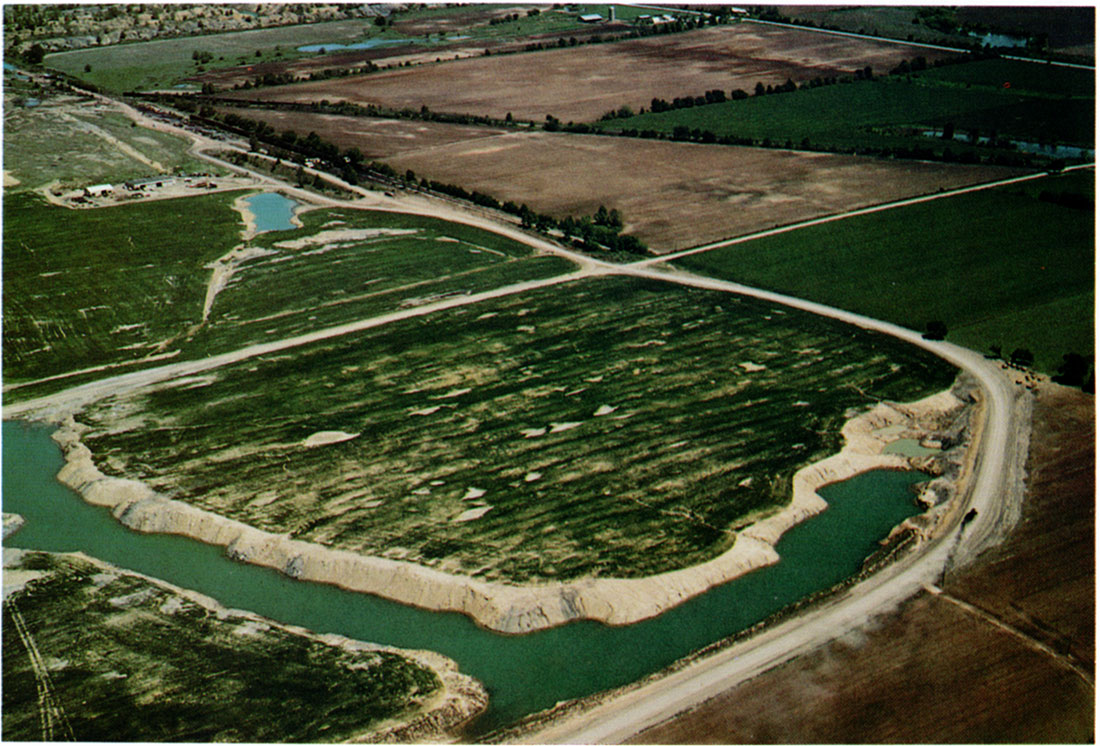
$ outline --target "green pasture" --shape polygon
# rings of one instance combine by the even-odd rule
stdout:
[[[798,230],[684,258],[677,263],[701,274],[726,278],[840,307],[922,331],[930,320],[945,321],[950,339],[983,352],[997,344],[1006,356],[1018,347],[1033,351],[1038,370],[1055,372],[1065,353],[1093,354],[1094,262],[1094,216],[1091,209],[1076,209],[1038,199],[1041,193],[1079,194],[1094,199],[1093,172],[1086,171],[894,209]]]
[[[694,565],[730,547],[734,528],[790,500],[790,478],[799,467],[838,450],[842,421],[881,398],[911,400],[948,387],[954,369],[915,347],[827,319],[724,293],[624,278],[579,281],[453,309],[221,368],[207,375],[101,401],[79,416],[91,429],[84,438],[105,472],[140,479],[164,494],[262,529],[340,549],[406,560],[487,579],[516,581],[589,576],[637,576]],[[327,430],[355,436],[341,442],[308,448],[309,437]]]
[[[208,323],[194,337],[192,346],[204,354],[242,347],[248,344],[284,338],[453,296],[485,291],[497,287],[568,272],[574,267],[566,260],[551,256],[532,257],[529,247],[491,232],[434,218],[346,209],[323,209],[302,213],[303,228],[259,234],[249,244],[270,253],[242,263],[224,290],[217,297]],[[369,234],[357,237],[355,231]]]
[[[628,129],[671,134],[679,127],[712,132],[716,135],[743,138],[796,147],[824,147],[853,150],[924,147],[941,154],[948,147],[955,153],[989,154],[990,149],[921,135],[921,130],[954,126],[955,132],[1050,143],[1075,143],[1091,146],[1094,136],[1094,102],[1082,71],[1059,71],[1039,96],[1039,77],[1034,64],[998,61],[996,65],[965,63],[903,78],[896,77],[813,88],[734,101],[595,123],[600,130],[614,132]],[[1006,74],[1019,82],[1019,87],[1002,88]],[[1070,98],[1059,94],[1069,90],[1083,92]]]
[[[371,19],[355,19],[308,24],[96,47],[47,55],[43,64],[107,89],[117,91],[141,90],[158,87],[169,87],[200,70],[192,56],[195,51],[211,53],[215,58],[204,65],[208,69],[301,57],[295,50],[299,46],[323,43],[354,43],[370,36],[375,28]]]
[[[122,363],[147,365],[143,357],[169,355],[196,358],[283,338],[431,302],[570,271],[574,265],[556,257],[532,255],[526,246],[486,231],[430,218],[351,210],[314,210],[303,214],[304,229],[260,234],[249,243],[269,253],[240,264],[216,299],[204,324],[203,310],[214,261],[242,243],[240,215],[230,207],[240,192],[82,210],[58,208],[29,193],[12,194],[4,203],[4,378],[10,384]],[[100,370],[8,391],[9,400],[33,397],[120,371]],[[350,240],[339,237],[293,248],[277,247],[282,242],[307,239],[323,230],[383,231],[382,235]]]
[[[460,35],[473,40],[488,40],[509,41],[529,36],[560,33],[565,34],[595,28],[590,24],[585,24],[578,20],[580,15],[599,14],[607,21],[609,5],[575,5],[576,10],[554,9],[548,5],[539,6],[540,14],[533,16],[526,15],[531,6],[518,7],[512,12],[519,15],[518,20],[500,22],[492,26],[486,21],[441,35],[433,35],[428,38],[444,40],[448,36]],[[440,19],[469,12],[475,9],[482,9],[488,6],[429,6],[398,12],[393,16],[397,25],[386,32],[389,36],[402,37],[401,22],[429,19]],[[641,15],[663,12],[635,6],[615,5],[616,20],[623,21],[632,21]],[[670,15],[683,15],[670,10],[665,10]]]
[[[229,250],[239,240],[240,216],[229,207],[236,194],[218,194],[76,211],[50,205],[37,195],[19,192],[4,199],[3,305],[4,317],[3,351],[5,383],[41,378],[94,366],[127,362],[170,349],[200,318],[210,270],[204,266]]]
[[[1093,71],[1045,64],[996,58],[936,68],[920,73],[920,79],[936,83],[986,87],[1051,96],[1065,96],[1093,98],[1095,94],[1095,81]]]
[[[809,6],[787,7],[780,6],[776,9],[784,16],[784,20],[796,19],[849,32],[952,46],[964,46],[974,40],[954,33],[947,34],[914,22],[915,11],[914,7],[892,6],[869,6],[851,5],[847,6]]]
[[[190,742],[329,742],[350,740],[387,719],[409,713],[441,686],[438,676],[425,666],[392,651],[351,650],[258,619],[212,610],[142,577],[108,569],[75,556],[27,552],[4,570],[30,572],[40,576],[5,599],[3,611],[3,728],[6,741],[52,740],[44,731],[42,678],[46,676],[48,695],[57,706],[52,739],[81,741]]]
[[[192,158],[188,153],[189,142],[173,135],[131,125],[131,120],[120,113],[99,111],[80,105],[80,98],[38,94],[43,102],[33,107],[20,106],[13,97],[5,96],[4,129],[4,167],[21,182],[17,189],[35,189],[56,181],[60,190],[101,183],[116,183],[129,179],[158,175],[157,169],[119,148],[110,138],[115,138],[168,171],[205,172],[216,170],[209,163]]]

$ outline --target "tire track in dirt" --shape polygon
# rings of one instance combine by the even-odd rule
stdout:
[[[59,704],[55,695],[49,673],[33,639],[17,606],[14,598],[7,598],[4,603],[18,635],[28,655],[36,683],[40,728],[43,741],[66,740],[75,742],[75,737],[64,711]]]

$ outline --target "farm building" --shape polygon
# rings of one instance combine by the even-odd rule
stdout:
[[[578,20],[584,23],[598,23],[604,21],[603,17],[599,14],[585,14],[580,16]]]
[[[166,177],[149,177],[138,179],[125,182],[124,186],[128,190],[143,190],[149,186],[161,187],[168,183],[172,183],[174,179]]]
[[[102,184],[98,185],[88,186],[84,188],[84,197],[93,197],[113,193],[114,189],[113,185],[109,184]]]
[[[638,17],[637,22],[642,25],[649,25],[656,26],[674,23],[677,19],[676,17],[667,14],[658,16],[643,15]]]

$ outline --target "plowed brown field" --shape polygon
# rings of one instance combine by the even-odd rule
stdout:
[[[412,153],[423,153],[437,147],[458,143],[465,143],[506,134],[512,130],[500,128],[446,124],[428,121],[418,121],[345,116],[274,110],[227,107],[217,107],[219,112],[232,113],[269,124],[278,132],[290,130],[302,136],[314,131],[325,141],[333,143],[343,150],[357,147],[368,159],[382,159]]]
[[[558,217],[593,214],[600,205],[620,210],[626,221],[626,232],[639,237],[658,253],[671,251],[820,216],[1005,177],[1016,173],[1002,168],[887,160],[829,154],[462,126],[409,120],[383,120],[242,108],[230,111],[271,124],[277,132],[290,128],[302,136],[312,131],[344,148],[357,147],[371,158],[385,160],[401,174],[411,168],[418,176],[463,186]]]
[[[591,121],[626,104],[636,109],[650,104],[651,99],[701,95],[711,89],[752,91],[758,81],[771,86],[792,79],[797,83],[817,77],[849,74],[870,65],[876,73],[886,72],[901,60],[922,56],[932,60],[944,54],[921,48],[748,23],[735,26],[714,27],[681,34],[513,55],[481,57],[385,71],[374,74],[246,91],[241,95],[258,100],[291,101],[342,100],[399,109],[426,106],[435,111],[476,114],[503,118],[509,111],[518,118],[542,121],[549,114],[565,121]]]
[[[1095,415],[1093,398],[1069,389],[1046,384],[1039,395],[1029,462],[1028,496],[1021,521],[1005,543],[980,558],[977,564],[948,579],[945,596],[923,595],[861,637],[842,640],[776,668],[634,738],[636,743],[907,743],[1094,742],[1095,605],[1094,582]],[[992,625],[987,614],[999,619],[1006,627]]]

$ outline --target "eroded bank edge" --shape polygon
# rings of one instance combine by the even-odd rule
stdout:
[[[141,532],[178,534],[226,548],[229,557],[274,569],[294,578],[332,584],[351,591],[364,592],[434,611],[454,611],[466,614],[482,626],[495,631],[516,634],[548,628],[579,619],[592,619],[616,626],[651,618],[717,585],[779,560],[774,545],[786,530],[827,508],[817,489],[873,469],[920,469],[935,473],[945,471],[936,461],[881,453],[884,446],[903,432],[925,440],[942,436],[943,424],[967,406],[957,388],[908,404],[880,404],[846,422],[842,429],[846,445],[840,452],[799,469],[792,481],[792,500],[786,507],[738,531],[732,548],[700,565],[641,578],[591,578],[568,582],[519,585],[486,582],[405,562],[337,550],[267,532],[159,495],[140,481],[105,476],[96,468],[91,451],[79,440],[86,427],[67,416],[52,437],[62,448],[66,461],[57,478],[92,504],[107,507],[122,524]],[[924,500],[933,510],[949,501],[955,490],[949,478],[939,477],[926,492]],[[941,455],[959,468],[966,454],[965,443]],[[878,432],[890,427],[889,436]]]
[[[353,652],[374,651],[392,653],[416,662],[435,673],[441,685],[437,692],[408,718],[395,717],[382,720],[352,737],[355,742],[405,741],[437,740],[448,736],[485,710],[488,703],[488,693],[479,681],[460,672],[455,661],[434,651],[402,648],[351,639],[339,634],[318,634],[302,627],[274,621],[249,611],[228,608],[209,596],[136,571],[120,568],[81,552],[56,554],[61,557],[74,557],[109,572],[138,577],[155,586],[186,599],[213,612],[219,617],[228,616],[283,630],[294,635]],[[24,555],[41,550],[4,548],[4,567]],[[5,535],[13,533],[23,520],[15,514],[5,514]],[[4,586],[4,598],[21,591],[22,583]]]

